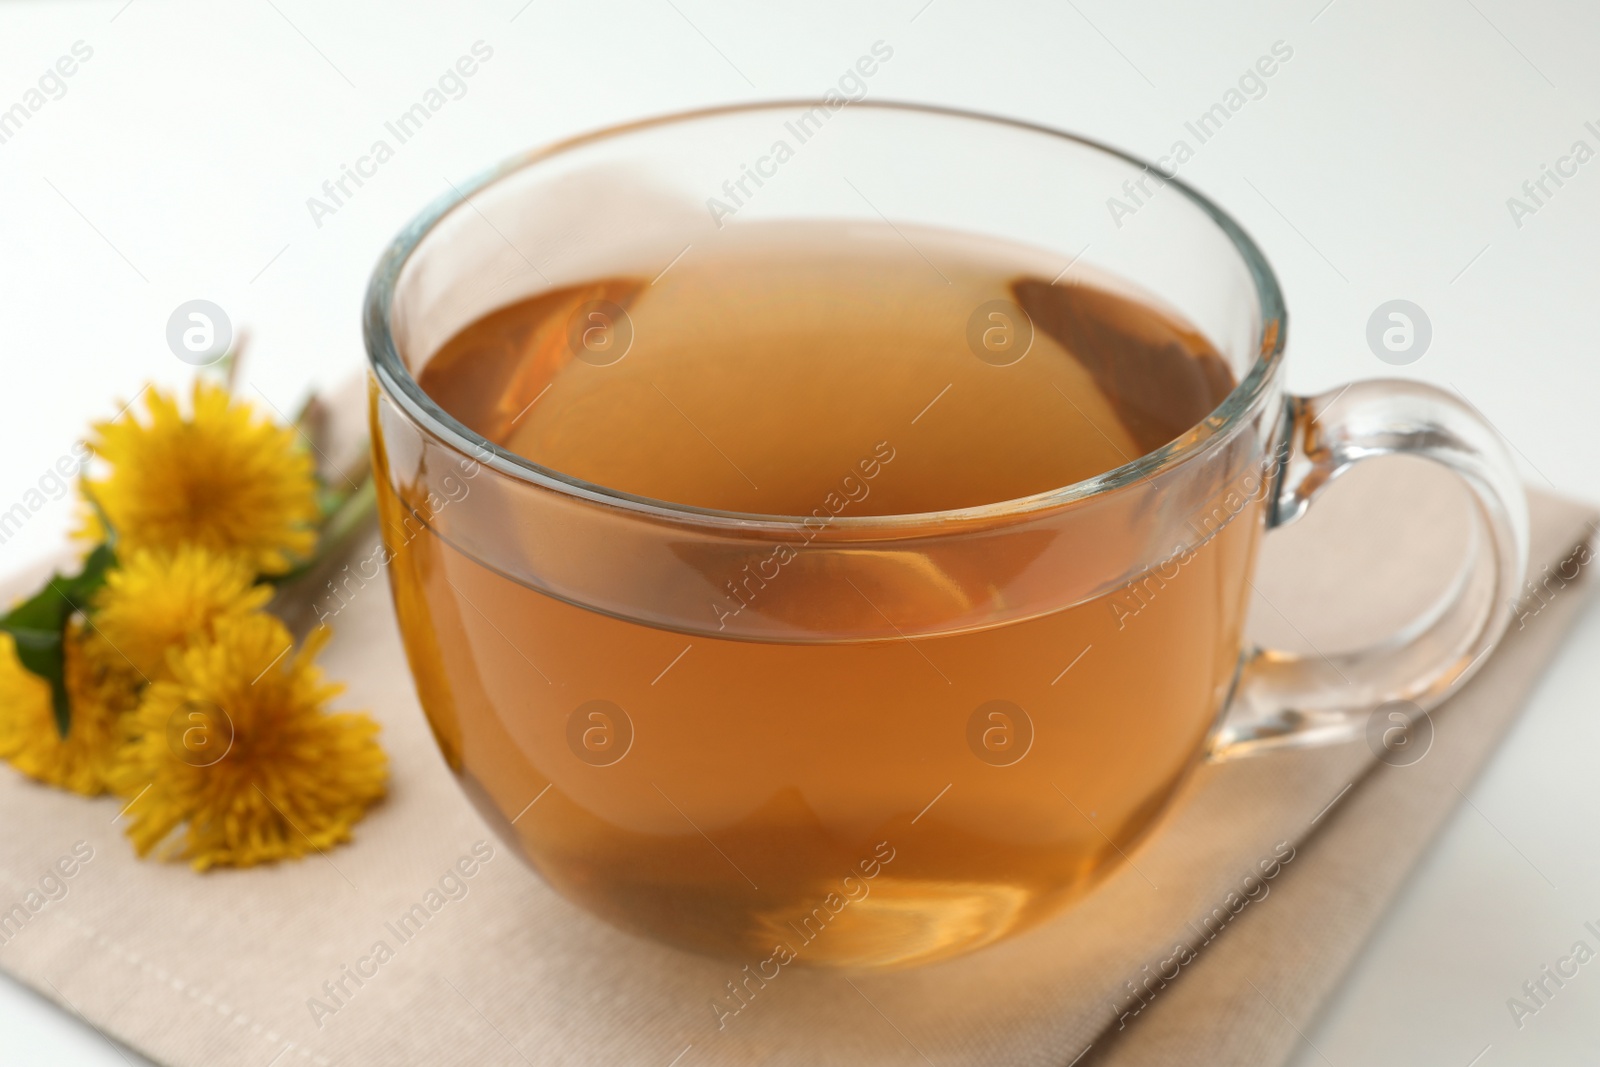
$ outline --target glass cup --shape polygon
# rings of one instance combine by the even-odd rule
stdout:
[[[1514,468],[1489,425],[1446,393],[1417,383],[1369,380],[1317,397],[1287,397],[1281,385],[1287,316],[1275,276],[1250,237],[1209,200],[1171,178],[1128,219],[1108,219],[1105,199],[1146,176],[1150,165],[1108,147],[1039,126],[930,107],[838,102],[743,105],[663,118],[590,134],[510,160],[437,201],[403,231],[379,262],[364,305],[375,469],[398,618],[422,704],[446,760],[486,819],[562,894],[618,925],[676,945],[768,966],[898,967],[985,946],[1052,915],[1125,860],[1199,761],[1352,739],[1386,701],[1432,708],[1467,678],[1501,634],[1526,564],[1527,509]],[[448,338],[491,311],[540,292],[669,261],[687,246],[755,218],[914,224],[1021,243],[1056,255],[1064,285],[1080,270],[1120,277],[1196,325],[1231,368],[1238,387],[1179,438],[1099,476],[1028,497],[933,514],[852,515],[833,493],[808,515],[735,514],[633,496],[531,463],[463,425],[420,388],[416,378]],[[1359,460],[1397,452],[1431,459],[1460,474],[1477,506],[1473,556],[1445,600],[1400,639],[1328,658],[1244,646],[1243,617],[1260,534],[1299,518],[1318,491]],[[609,304],[579,320],[553,358],[604,367],[625,353],[633,324]],[[891,463],[908,426],[892,426],[847,476],[864,485]]]

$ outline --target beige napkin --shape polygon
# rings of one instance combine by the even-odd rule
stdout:
[[[195,874],[185,867],[136,861],[121,837],[117,800],[84,801],[0,771],[0,915],[43,885],[43,905],[15,930],[0,923],[0,967],[156,1060],[176,1065],[421,1064],[1034,1064],[1281,1063],[1305,1021],[1346,966],[1431,834],[1487,756],[1578,611],[1585,592],[1576,582],[1510,635],[1467,689],[1435,714],[1434,747],[1414,766],[1377,768],[1364,741],[1201,767],[1156,835],[1094,895],[1046,927],[965,958],[907,973],[854,977],[786,968],[720,1028],[712,1004],[741,973],[737,964],[685,955],[614,930],[556,896],[495,840],[464,800],[437,753],[417,708],[385,586],[372,583],[339,616],[325,667],[350,685],[344,705],[369,708],[382,721],[393,772],[392,797],[358,827],[355,844],[277,868]],[[1333,487],[1302,526],[1271,535],[1261,577],[1260,629],[1345,646],[1393,626],[1440,588],[1462,545],[1462,494],[1401,464],[1387,473],[1379,462]],[[1590,534],[1595,514],[1584,506],[1535,494],[1532,570],[1561,561]]]

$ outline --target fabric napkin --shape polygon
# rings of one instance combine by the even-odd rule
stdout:
[[[515,1064],[1025,1065],[1280,1064],[1439,824],[1496,743],[1580,608],[1585,592],[1580,578],[1518,622],[1476,678],[1432,718],[1436,734],[1425,758],[1409,766],[1382,766],[1364,741],[1201,766],[1153,837],[1096,892],[1047,926],[966,957],[911,972],[855,976],[786,968],[731,1018],[711,1006],[741,974],[739,964],[683,954],[612,929],[551,892],[481,823],[446,770],[417,706],[384,583],[370,583],[339,613],[324,667],[350,686],[342,706],[368,708],[380,721],[392,765],[392,796],[357,827],[355,843],[284,866],[198,875],[185,866],[137,861],[121,836],[118,799],[89,801],[41,787],[0,768],[0,915],[50,879],[46,903],[14,930],[0,926],[0,967],[155,1060],[172,1065]],[[1252,629],[1276,646],[1306,639],[1327,651],[1395,631],[1445,585],[1466,547],[1466,501],[1457,486],[1404,462],[1378,461],[1331,488],[1303,523],[1268,536]],[[1532,572],[1560,563],[1591,535],[1597,515],[1584,506],[1534,492]]]

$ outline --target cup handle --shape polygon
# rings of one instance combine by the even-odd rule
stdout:
[[[1469,406],[1440,389],[1408,380],[1362,381],[1319,396],[1289,398],[1275,491],[1268,501],[1268,531],[1298,519],[1321,490],[1357,462],[1381,455],[1413,455],[1436,461],[1458,474],[1473,493],[1477,522],[1471,557],[1447,601],[1414,635],[1327,657],[1256,648],[1246,653],[1230,704],[1211,740],[1208,758],[1223,760],[1280,748],[1327,744],[1348,740],[1362,733],[1372,709],[1391,701],[1409,701],[1425,712],[1442,702],[1475,672],[1506,628],[1525,575],[1529,540],[1526,498],[1516,468],[1493,427]]]

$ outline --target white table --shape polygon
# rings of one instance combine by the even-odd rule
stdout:
[[[1511,441],[1530,481],[1600,500],[1600,471],[1588,439],[1600,377],[1592,343],[1600,224],[1600,160],[1586,163],[1518,219],[1506,203],[1581,138],[1598,149],[1600,10],[1574,1],[1440,0],[1402,4],[1352,0],[1238,3],[1227,14],[1175,0],[1136,4],[895,0],[863,15],[853,2],[804,3],[781,15],[722,0],[582,4],[505,0],[443,4],[242,0],[231,4],[99,0],[0,6],[0,110],[12,106],[80,40],[92,53],[0,148],[0,290],[5,316],[0,444],[0,511],[24,497],[91,419],[150,379],[177,385],[190,374],[165,345],[165,321],[182,301],[212,299],[255,336],[246,387],[286,411],[310,388],[339,381],[361,365],[357,305],[377,250],[418,207],[481,166],[534,143],[626,118],[738,99],[817,95],[877,39],[896,50],[870,86],[874,96],[939,102],[1056,124],[1156,157],[1279,40],[1294,54],[1182,171],[1246,224],[1275,262],[1293,310],[1291,386],[1315,392],[1351,378],[1401,373],[1460,389]],[[1591,611],[1538,691],[1525,717],[1411,881],[1334,1002],[1304,1029],[1300,1064],[1565,1064],[1600,1060],[1600,962],[1587,967],[1518,1031],[1504,1003],[1600,917],[1600,777],[1598,615]],[[314,220],[305,202],[365,150],[379,129],[480,39],[494,50],[466,89],[333,215]],[[30,992],[0,979],[0,1055],[7,1063],[117,1064],[124,1054]],[[1394,369],[1378,361],[1364,342],[1368,315],[1393,297],[1419,303],[1433,322],[1433,346],[1418,363]],[[70,520],[69,503],[49,500],[0,549],[6,570],[54,550]]]

